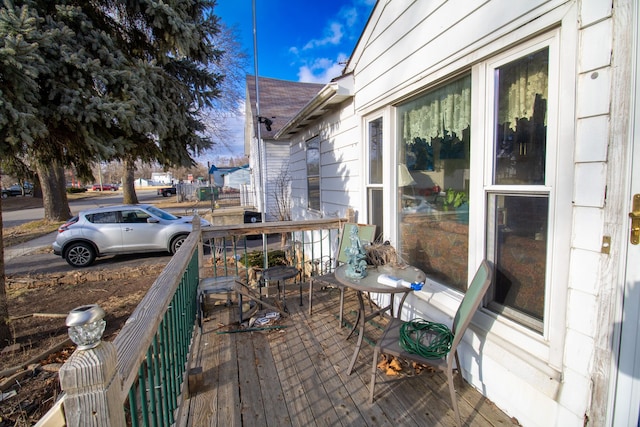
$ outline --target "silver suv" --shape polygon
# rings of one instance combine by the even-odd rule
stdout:
[[[192,230],[192,216],[179,217],[149,204],[112,206],[86,210],[73,217],[58,229],[58,234],[52,246],[54,254],[61,256],[73,267],[85,267],[91,265],[96,257],[108,255],[137,253],[155,251],[168,251],[173,254],[177,251]],[[210,226],[209,222],[201,219],[201,226]]]

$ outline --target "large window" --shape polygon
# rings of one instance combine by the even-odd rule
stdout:
[[[559,332],[561,316],[551,308],[565,297],[562,284],[552,285],[554,270],[553,247],[567,247],[566,234],[554,232],[554,218],[570,216],[570,202],[566,203],[554,196],[559,184],[557,171],[561,164],[570,164],[570,159],[563,157],[557,140],[558,56],[558,39],[554,33],[537,38],[473,66],[468,74],[431,88],[396,107],[397,138],[398,246],[405,261],[420,268],[436,283],[465,292],[472,267],[485,257],[495,265],[495,279],[484,303],[485,307],[505,321],[514,321],[537,334],[548,337]],[[560,191],[566,195],[567,189],[563,186]],[[559,275],[563,266],[556,265]]]
[[[494,95],[493,124],[493,170],[491,182],[487,188],[487,256],[496,266],[496,279],[493,286],[488,308],[542,333],[544,320],[547,260],[547,238],[550,188],[546,186],[547,132],[547,113],[549,70],[549,48],[545,47],[503,64],[498,63],[491,68]]]
[[[307,192],[308,208],[314,210],[320,211],[320,160],[319,137],[316,136],[308,141],[306,145],[307,175]]]
[[[399,196],[400,252],[405,261],[420,268],[433,278],[464,292],[467,283],[468,247],[469,229],[468,225],[469,211],[468,199],[469,189],[471,105],[471,77],[468,75],[434,89],[419,97],[397,107],[399,135],[397,177]]]

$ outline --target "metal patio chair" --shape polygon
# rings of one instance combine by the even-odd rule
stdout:
[[[379,354],[383,353],[430,366],[446,373],[452,405],[458,426],[462,426],[453,381],[454,362],[462,383],[463,379],[461,374],[457,348],[474,314],[478,308],[491,283],[493,272],[492,266],[487,260],[483,260],[463,298],[453,320],[451,330],[442,324],[423,321],[422,319],[407,322],[391,318],[374,350],[371,374],[370,394],[369,401],[373,403],[378,360]],[[416,343],[415,336],[422,336],[422,340]],[[443,349],[443,341],[448,341]],[[401,338],[405,343],[401,345]]]

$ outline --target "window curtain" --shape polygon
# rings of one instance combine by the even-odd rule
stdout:
[[[546,125],[546,114],[543,108],[537,108],[536,101],[547,99],[548,77],[548,49],[545,49],[501,67],[497,71],[500,86],[499,90],[501,95],[498,100],[498,112],[497,123],[514,130],[519,119],[526,118],[540,124]]]
[[[403,139],[405,144],[409,145],[414,143],[415,138],[435,138],[455,134],[462,139],[462,131],[471,125],[471,78],[469,76],[446,85],[402,106],[403,130]]]

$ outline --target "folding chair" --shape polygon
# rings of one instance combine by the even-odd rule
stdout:
[[[461,374],[457,348],[474,314],[478,308],[491,283],[493,272],[492,266],[487,260],[483,260],[480,265],[456,313],[450,331],[445,325],[431,322],[406,322],[393,318],[389,322],[374,350],[371,374],[370,394],[369,401],[373,404],[378,358],[380,352],[430,366],[446,373],[452,405],[455,413],[457,425],[462,426],[453,381],[453,366],[454,362],[462,383],[463,379]],[[437,348],[430,343],[443,345],[442,339],[443,333],[449,333],[450,344],[443,349]],[[414,336],[411,331],[417,331],[425,338],[421,343],[411,342],[410,338]],[[407,350],[407,341],[414,345]],[[405,344],[401,345],[401,336]],[[429,345],[425,345],[424,341],[429,341]]]

